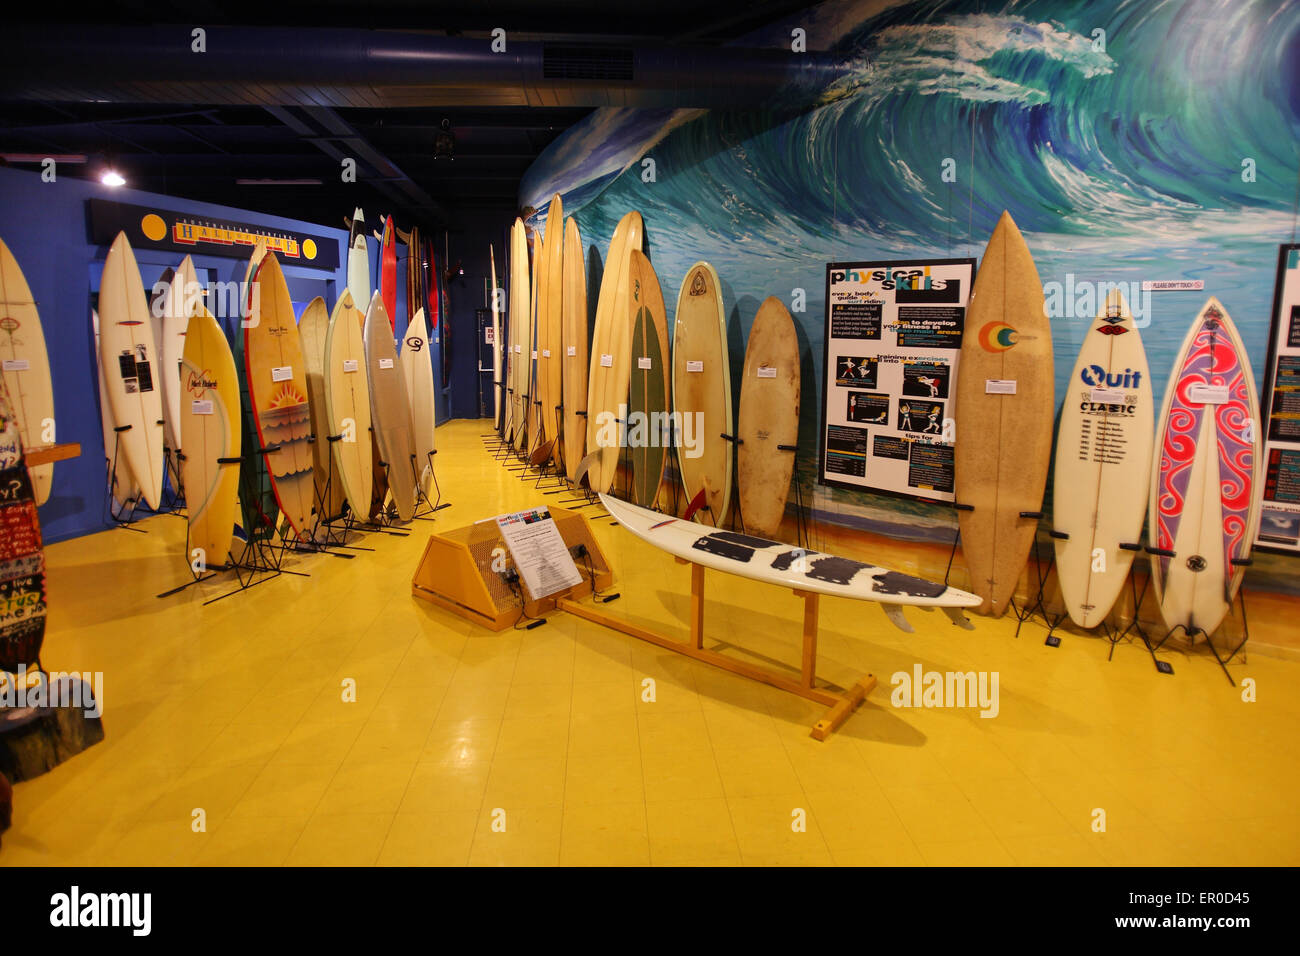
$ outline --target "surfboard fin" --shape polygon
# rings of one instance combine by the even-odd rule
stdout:
[[[705,505],[707,490],[702,488],[691,500],[683,516],[683,520],[690,521],[696,513]]]
[[[575,487],[580,485],[594,462],[601,451],[598,449],[587,454],[579,463],[575,472],[574,482]]]
[[[956,625],[966,630],[974,630],[974,625],[970,621],[962,612],[962,608],[950,607],[940,608],[950,619]]]
[[[530,464],[534,466],[539,466],[549,460],[551,456],[554,444],[554,440],[550,440],[542,443],[535,449],[530,457]]]
[[[914,633],[914,629],[907,620],[903,613],[901,605],[895,604],[889,604],[881,603],[880,607],[893,625],[905,633]]]

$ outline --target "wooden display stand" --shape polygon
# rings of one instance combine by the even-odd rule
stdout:
[[[704,647],[704,566],[675,557],[678,564],[689,564],[691,568],[691,588],[690,633],[687,641],[670,638],[639,627],[568,598],[558,601],[559,608],[575,615],[656,645],[827,706],[829,710],[813,725],[811,736],[822,742],[841,725],[877,684],[875,676],[867,673],[844,694],[816,686],[816,656],[820,596],[816,593],[794,590],[794,594],[804,600],[803,642],[801,667],[798,680],[780,671],[740,661]]]
[[[51,445],[33,446],[25,450],[24,456],[26,464],[29,468],[64,460],[79,457],[81,453],[81,447],[79,443],[71,442]]]
[[[866,674],[844,693],[816,684],[816,659],[819,618],[819,594],[796,590],[792,593],[804,600],[802,659],[799,675],[750,664],[704,647],[704,566],[675,557],[677,563],[691,565],[690,637],[685,641],[658,634],[579,602],[587,594],[606,589],[614,582],[612,573],[584,515],[553,505],[549,510],[571,554],[581,545],[587,554],[574,560],[584,580],[577,586],[539,600],[529,595],[522,579],[513,588],[493,566],[513,567],[496,522],[490,519],[445,533],[431,535],[413,578],[412,594],[497,632],[515,625],[522,615],[536,618],[558,609],[644,641],[827,706],[828,710],[812,727],[811,736],[824,742],[848,717],[878,682],[873,674]]]
[[[601,590],[612,585],[612,572],[584,516],[553,505],[549,510],[559,532],[571,554],[581,545],[586,549],[586,557],[574,557],[583,580],[580,584],[545,598],[533,599],[521,577],[515,589],[493,567],[494,560],[501,568],[513,568],[513,563],[495,520],[490,519],[444,533],[431,535],[412,581],[412,594],[495,631],[503,630],[514,625],[520,617],[521,597],[523,615],[535,618],[555,610],[560,599],[585,596],[594,589]]]

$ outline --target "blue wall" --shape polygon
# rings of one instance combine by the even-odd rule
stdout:
[[[347,231],[238,209],[66,178],[45,184],[37,173],[0,168],[0,206],[7,214],[3,238],[22,269],[37,302],[49,354],[54,394],[57,441],[81,443],[81,457],[56,464],[51,498],[39,511],[46,541],[55,541],[97,531],[111,525],[105,519],[105,463],[90,319],[91,294],[97,291],[107,248],[90,243],[86,200],[94,197],[240,221],[272,229],[298,230],[339,239],[340,268],[332,273],[284,264],[284,271],[298,314],[314,296],[321,295],[331,309],[346,284]],[[195,254],[193,259],[200,283],[243,281],[247,259]],[[168,252],[134,249],[147,291],[166,268],[178,265],[183,256]],[[405,246],[399,244],[397,328],[402,329],[407,321],[405,303]],[[438,392],[439,421],[447,415],[448,395]],[[369,238],[372,272],[378,260],[378,241]],[[469,399],[452,404],[475,409]],[[368,215],[372,230],[378,216]],[[436,350],[433,356],[436,369],[440,360]]]

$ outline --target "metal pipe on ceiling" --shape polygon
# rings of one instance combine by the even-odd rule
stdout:
[[[191,26],[66,26],[56,31],[18,23],[7,28],[6,55],[0,62],[0,100],[45,102],[184,103],[352,107],[513,106],[750,108],[771,105],[774,97],[821,89],[845,72],[849,66],[825,54],[731,47],[647,46],[599,42],[512,40],[507,32],[504,52],[493,52],[493,38],[372,30],[209,27],[204,36],[205,52],[195,52]]]

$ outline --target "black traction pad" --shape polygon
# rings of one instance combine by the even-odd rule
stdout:
[[[879,593],[891,595],[903,595],[915,597],[938,597],[948,589],[946,585],[892,571],[888,571],[873,576],[873,590]]]
[[[812,558],[817,556],[818,552],[795,549],[790,551],[779,554],[773,561],[771,565],[772,569],[779,571],[788,571],[796,560]]]
[[[733,544],[755,549],[762,549],[775,546],[783,546],[780,542],[773,541],[743,534],[726,531],[720,531],[712,534],[714,538]]]
[[[873,566],[868,564],[836,556],[825,556],[816,559],[810,564],[807,576],[813,579],[843,585],[848,585],[859,571]]]
[[[705,552],[721,556],[744,563],[748,563],[755,553],[754,549],[738,545],[727,540],[722,536],[726,533],[718,533],[704,536],[695,541],[692,547]]]

